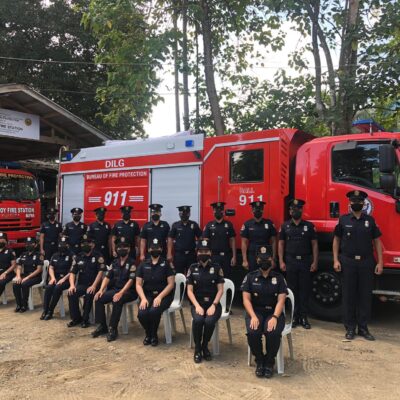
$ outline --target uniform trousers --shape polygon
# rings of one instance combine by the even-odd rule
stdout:
[[[16,301],[17,306],[27,308],[28,304],[29,294],[30,288],[35,285],[40,283],[42,279],[42,277],[41,272],[40,274],[23,282],[24,283],[14,283],[13,286],[13,290]],[[23,275],[22,278],[24,278]]]
[[[76,292],[68,296],[70,314],[72,321],[82,321],[80,320],[88,321],[91,309],[92,309],[94,294],[87,293],[87,288],[91,285],[83,284],[78,284],[76,287]],[[79,306],[79,298],[83,296],[84,301],[83,306],[83,312],[82,315]]]
[[[2,295],[4,291],[7,284],[15,277],[15,273],[13,272],[6,274],[6,278],[4,279],[0,279],[0,296]],[[1,276],[1,272],[0,274]]]
[[[196,256],[194,251],[192,251],[187,254],[183,252],[176,251],[174,255],[173,262],[174,267],[176,273],[183,273],[185,276],[190,265],[196,262]]]
[[[43,309],[44,313],[53,313],[56,306],[58,302],[62,295],[63,291],[68,289],[70,286],[68,278],[66,281],[61,284],[56,284],[46,285],[44,294]]]
[[[211,260],[213,263],[217,263],[219,265],[223,268],[224,277],[228,279],[231,279],[232,272],[231,261],[232,257],[232,253],[229,251],[230,252],[225,252],[223,256],[218,253],[212,254]]]

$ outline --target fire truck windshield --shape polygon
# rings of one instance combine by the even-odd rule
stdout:
[[[18,174],[0,173],[0,201],[5,200],[23,201],[24,200],[34,200],[38,199],[39,195],[37,186],[34,178],[23,174]]]

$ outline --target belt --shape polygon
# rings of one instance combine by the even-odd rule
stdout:
[[[297,260],[303,260],[311,256],[311,254],[307,255],[296,255],[288,254],[288,256]]]
[[[194,250],[176,250],[176,253],[187,255],[191,253],[194,253]]]
[[[274,309],[274,307],[272,306],[267,305],[263,306],[259,305],[258,306],[254,306],[254,309],[257,310],[262,311],[266,310],[270,311]]]
[[[344,256],[353,260],[360,261],[368,259],[372,257],[372,255],[362,256],[364,255],[351,255],[343,254]]]
[[[212,251],[212,255],[215,255],[224,256],[228,254],[228,251],[224,251],[226,252],[222,251],[223,252],[218,251]]]

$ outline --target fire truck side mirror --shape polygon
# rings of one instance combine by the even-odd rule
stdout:
[[[45,187],[44,180],[40,179],[37,181],[39,193],[42,194],[45,192]]]
[[[236,215],[236,211],[233,209],[226,209],[225,214],[226,216],[231,217],[235,216]]]
[[[394,172],[396,163],[396,159],[395,148],[390,144],[384,144],[379,147],[379,170],[381,174],[391,174]]]

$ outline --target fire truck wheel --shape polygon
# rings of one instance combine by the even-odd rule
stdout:
[[[321,269],[312,275],[312,286],[309,305],[311,314],[320,319],[332,321],[340,321],[342,310],[342,288],[340,275],[335,272],[331,269],[327,270]]]

